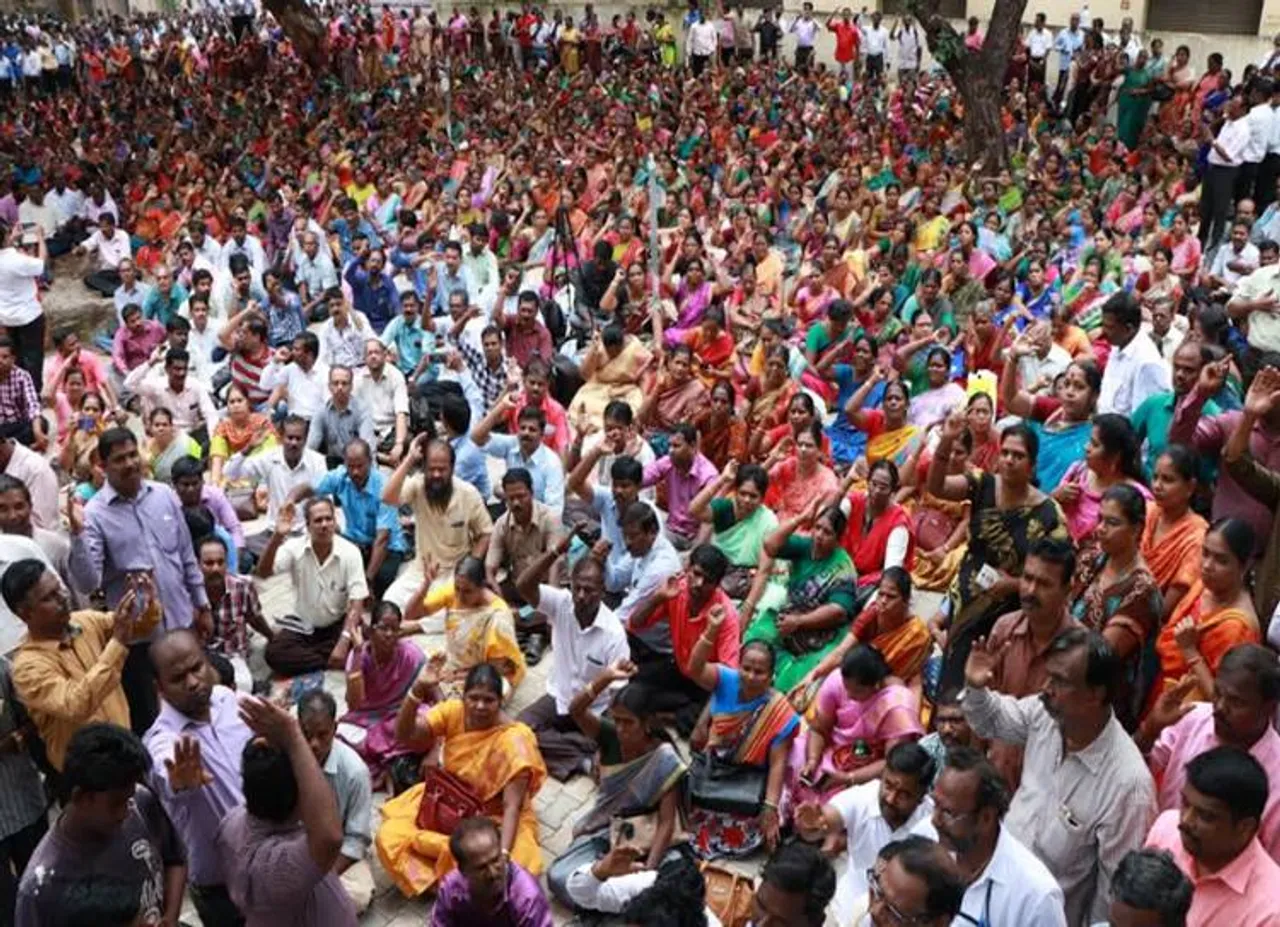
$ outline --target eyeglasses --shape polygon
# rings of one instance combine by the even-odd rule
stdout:
[[[903,912],[886,899],[879,874],[874,868],[867,868],[866,874],[870,900],[873,905],[880,905],[890,921],[902,927],[919,927],[928,923],[930,919],[928,915],[907,914]]]

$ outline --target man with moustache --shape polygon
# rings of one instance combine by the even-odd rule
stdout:
[[[1186,780],[1186,766],[1195,757],[1216,746],[1235,746],[1251,754],[1263,767],[1272,786],[1259,826],[1258,838],[1271,857],[1280,861],[1280,738],[1272,724],[1280,698],[1280,662],[1274,652],[1258,644],[1241,644],[1228,651],[1220,661],[1214,683],[1213,702],[1182,703],[1193,684],[1189,678],[1165,694],[1155,705],[1137,732],[1135,740],[1146,755],[1149,767],[1159,783],[1157,806],[1160,813],[1178,807]]]
[[[976,642],[965,665],[966,688],[960,699],[976,734],[1025,746],[1023,776],[1004,822],[1010,833],[1029,847],[1056,876],[1065,896],[1068,923],[1074,925],[1104,919],[1110,905],[1114,869],[1126,853],[1139,847],[1155,811],[1155,787],[1139,751],[1116,717],[1111,705],[1119,682],[1120,662],[1101,634],[1076,626],[1055,636],[1046,653],[1046,681],[1041,695],[1019,699],[991,691],[997,659],[986,639]]]
[[[933,718],[934,730],[917,742],[934,761],[936,770],[934,781],[936,787],[937,778],[946,767],[950,752],[959,747],[972,747],[984,752],[987,744],[975,735],[965,716],[959,699],[960,689],[948,689],[938,695],[934,703]]]
[[[934,839],[934,804],[928,793],[934,781],[935,765],[932,759],[918,744],[909,741],[897,745],[886,755],[884,772],[880,778],[842,791],[824,805],[813,802],[802,804],[796,810],[796,826],[803,839],[812,842],[833,836],[842,830],[848,837],[848,865],[837,886],[833,909],[838,923],[847,924],[853,921],[856,904],[868,891],[866,874],[885,845],[914,833]]]
[[[417,557],[399,576],[383,597],[402,608],[424,582],[423,563],[429,561],[439,568],[441,578],[451,577],[456,563],[468,554],[484,560],[493,528],[492,520],[482,498],[474,487],[454,476],[454,452],[449,443],[421,434],[411,441],[407,455],[384,485],[382,501],[392,506],[407,505],[412,509],[415,531]],[[410,471],[422,465],[422,471],[410,476]]]
[[[1158,818],[1147,840],[1147,847],[1167,850],[1195,887],[1186,922],[1189,927],[1280,927],[1280,866],[1267,854],[1256,837],[1268,793],[1268,777],[1260,764],[1251,755],[1233,746],[1219,746],[1199,755],[1188,764],[1180,810],[1169,809]]]
[[[959,916],[962,922],[995,925],[1035,925],[1039,927],[1066,927],[1063,893],[1053,876],[1041,862],[1001,824],[1010,796],[998,771],[977,749],[958,747],[949,752],[947,769],[940,774],[934,788],[932,822],[942,845],[954,855],[958,871],[967,885]]]

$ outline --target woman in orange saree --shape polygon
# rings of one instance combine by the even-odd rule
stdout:
[[[1147,712],[1166,691],[1182,686],[1188,686],[1181,703],[1213,700],[1215,674],[1222,657],[1240,643],[1258,643],[1261,638],[1259,621],[1244,582],[1254,546],[1254,531],[1240,519],[1224,518],[1214,523],[1205,536],[1202,551],[1202,578],[1192,585],[1164,626],[1155,643],[1161,668],[1147,698]]]
[[[1166,622],[1201,575],[1201,552],[1208,526],[1204,519],[1190,509],[1190,503],[1196,492],[1200,463],[1197,455],[1183,445],[1171,445],[1157,458],[1153,469],[1152,490],[1156,504],[1147,508],[1146,522],[1140,541],[1140,553],[1155,579],[1164,601],[1164,618]]]
[[[698,362],[697,376],[709,390],[718,382],[728,382],[732,378],[737,356],[734,338],[726,329],[723,309],[713,305],[707,309],[697,327],[688,331],[682,336],[684,344],[688,345]]]
[[[397,717],[397,737],[416,749],[438,755],[438,765],[462,780],[488,816],[499,825],[503,852],[536,876],[544,869],[533,800],[547,776],[533,730],[506,717],[501,710],[502,678],[494,668],[483,663],[469,672],[462,699],[451,699],[421,712],[421,702],[438,686],[442,663],[432,660],[414,684]],[[448,847],[449,835],[420,827],[417,819],[425,788],[421,783],[385,803],[374,843],[381,863],[403,894],[414,898],[434,888],[457,865]]]
[[[767,353],[763,373],[748,384],[746,394],[749,404],[746,417],[751,443],[758,451],[767,449],[759,448],[759,444],[770,430],[787,422],[790,400],[799,388],[797,383],[789,377],[789,349],[782,343],[770,348]]]

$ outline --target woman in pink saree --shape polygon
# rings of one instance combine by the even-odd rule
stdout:
[[[696,329],[706,309],[710,304],[713,296],[713,283],[706,278],[705,269],[700,259],[688,263],[685,276],[675,291],[675,304],[676,314],[673,326],[664,330],[664,340],[667,347],[683,343],[687,333]]]
[[[791,809],[810,801],[824,803],[840,790],[876,779],[882,774],[886,755],[898,742],[917,739],[924,734],[917,695],[893,675],[881,652],[867,644],[857,644],[843,657],[839,670],[831,673],[819,686],[808,728],[794,741],[789,762],[788,802]]]
[[[380,787],[388,772],[388,766],[396,757],[412,755],[413,751],[399,743],[395,736],[395,719],[401,704],[426,662],[425,655],[418,646],[400,637],[401,612],[395,604],[383,600],[374,612],[372,628],[367,642],[356,640],[349,654],[346,669],[346,702],[350,709],[340,722],[364,729],[366,734],[362,742],[351,744],[369,767],[375,790]]]

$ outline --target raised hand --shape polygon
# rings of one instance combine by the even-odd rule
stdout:
[[[962,408],[953,409],[944,421],[942,435],[946,438],[954,442],[959,440],[964,431],[967,426],[967,421],[964,412]]]
[[[287,709],[271,701],[251,696],[242,697],[239,704],[239,713],[242,721],[257,735],[264,738],[277,747],[283,749],[294,734],[300,734],[297,720]]]
[[[1223,361],[1206,363],[1201,369],[1197,385],[1198,389],[1203,395],[1210,396],[1216,395],[1224,385],[1229,368],[1229,361],[1224,359]]]
[[[1195,675],[1187,674],[1173,686],[1165,690],[1152,707],[1146,722],[1153,734],[1173,725],[1194,708],[1195,702],[1184,702],[1186,698],[1194,689],[1197,683]]]
[[[407,455],[407,459],[410,463],[415,464],[420,463],[425,455],[426,446],[431,437],[425,432],[416,436],[410,443]]]
[[[722,625],[726,617],[726,612],[722,605],[717,604],[710,609],[708,613],[707,624],[707,630],[714,635]]]
[[[630,679],[637,673],[637,667],[630,659],[622,658],[605,668],[602,675],[607,677],[610,683]]]
[[[287,502],[278,508],[275,530],[278,535],[287,535],[291,533],[293,529],[295,521],[295,504],[291,502]]]
[[[213,777],[203,767],[200,742],[191,737],[185,735],[175,743],[173,758],[164,761],[170,787],[175,793],[203,787],[213,781]]]
[[[442,652],[437,652],[432,654],[423,667],[413,686],[413,693],[420,701],[428,698],[439,685],[444,674],[447,663],[447,656]]]
[[[137,601],[138,594],[135,586],[130,585],[115,608],[113,615],[112,630],[112,636],[119,642],[127,645],[130,641],[132,636],[134,620],[133,614]]]
[[[65,512],[68,522],[70,532],[73,536],[80,534],[84,526],[83,506],[76,497],[76,493],[72,490],[68,492]]]
[[[681,588],[682,574],[678,573],[666,577],[655,592],[655,598],[661,601],[666,602],[672,601],[680,594]]]
[[[965,681],[968,686],[974,688],[984,688],[989,685],[994,675],[996,660],[995,655],[989,647],[987,637],[981,637],[973,643],[965,665]]]
[[[820,803],[812,801],[799,804],[796,809],[794,815],[796,827],[803,839],[812,842],[825,835],[829,828]]]
[[[1247,412],[1256,418],[1266,417],[1280,400],[1280,371],[1272,367],[1265,367],[1257,374],[1251,384],[1244,401],[1244,407]]]

